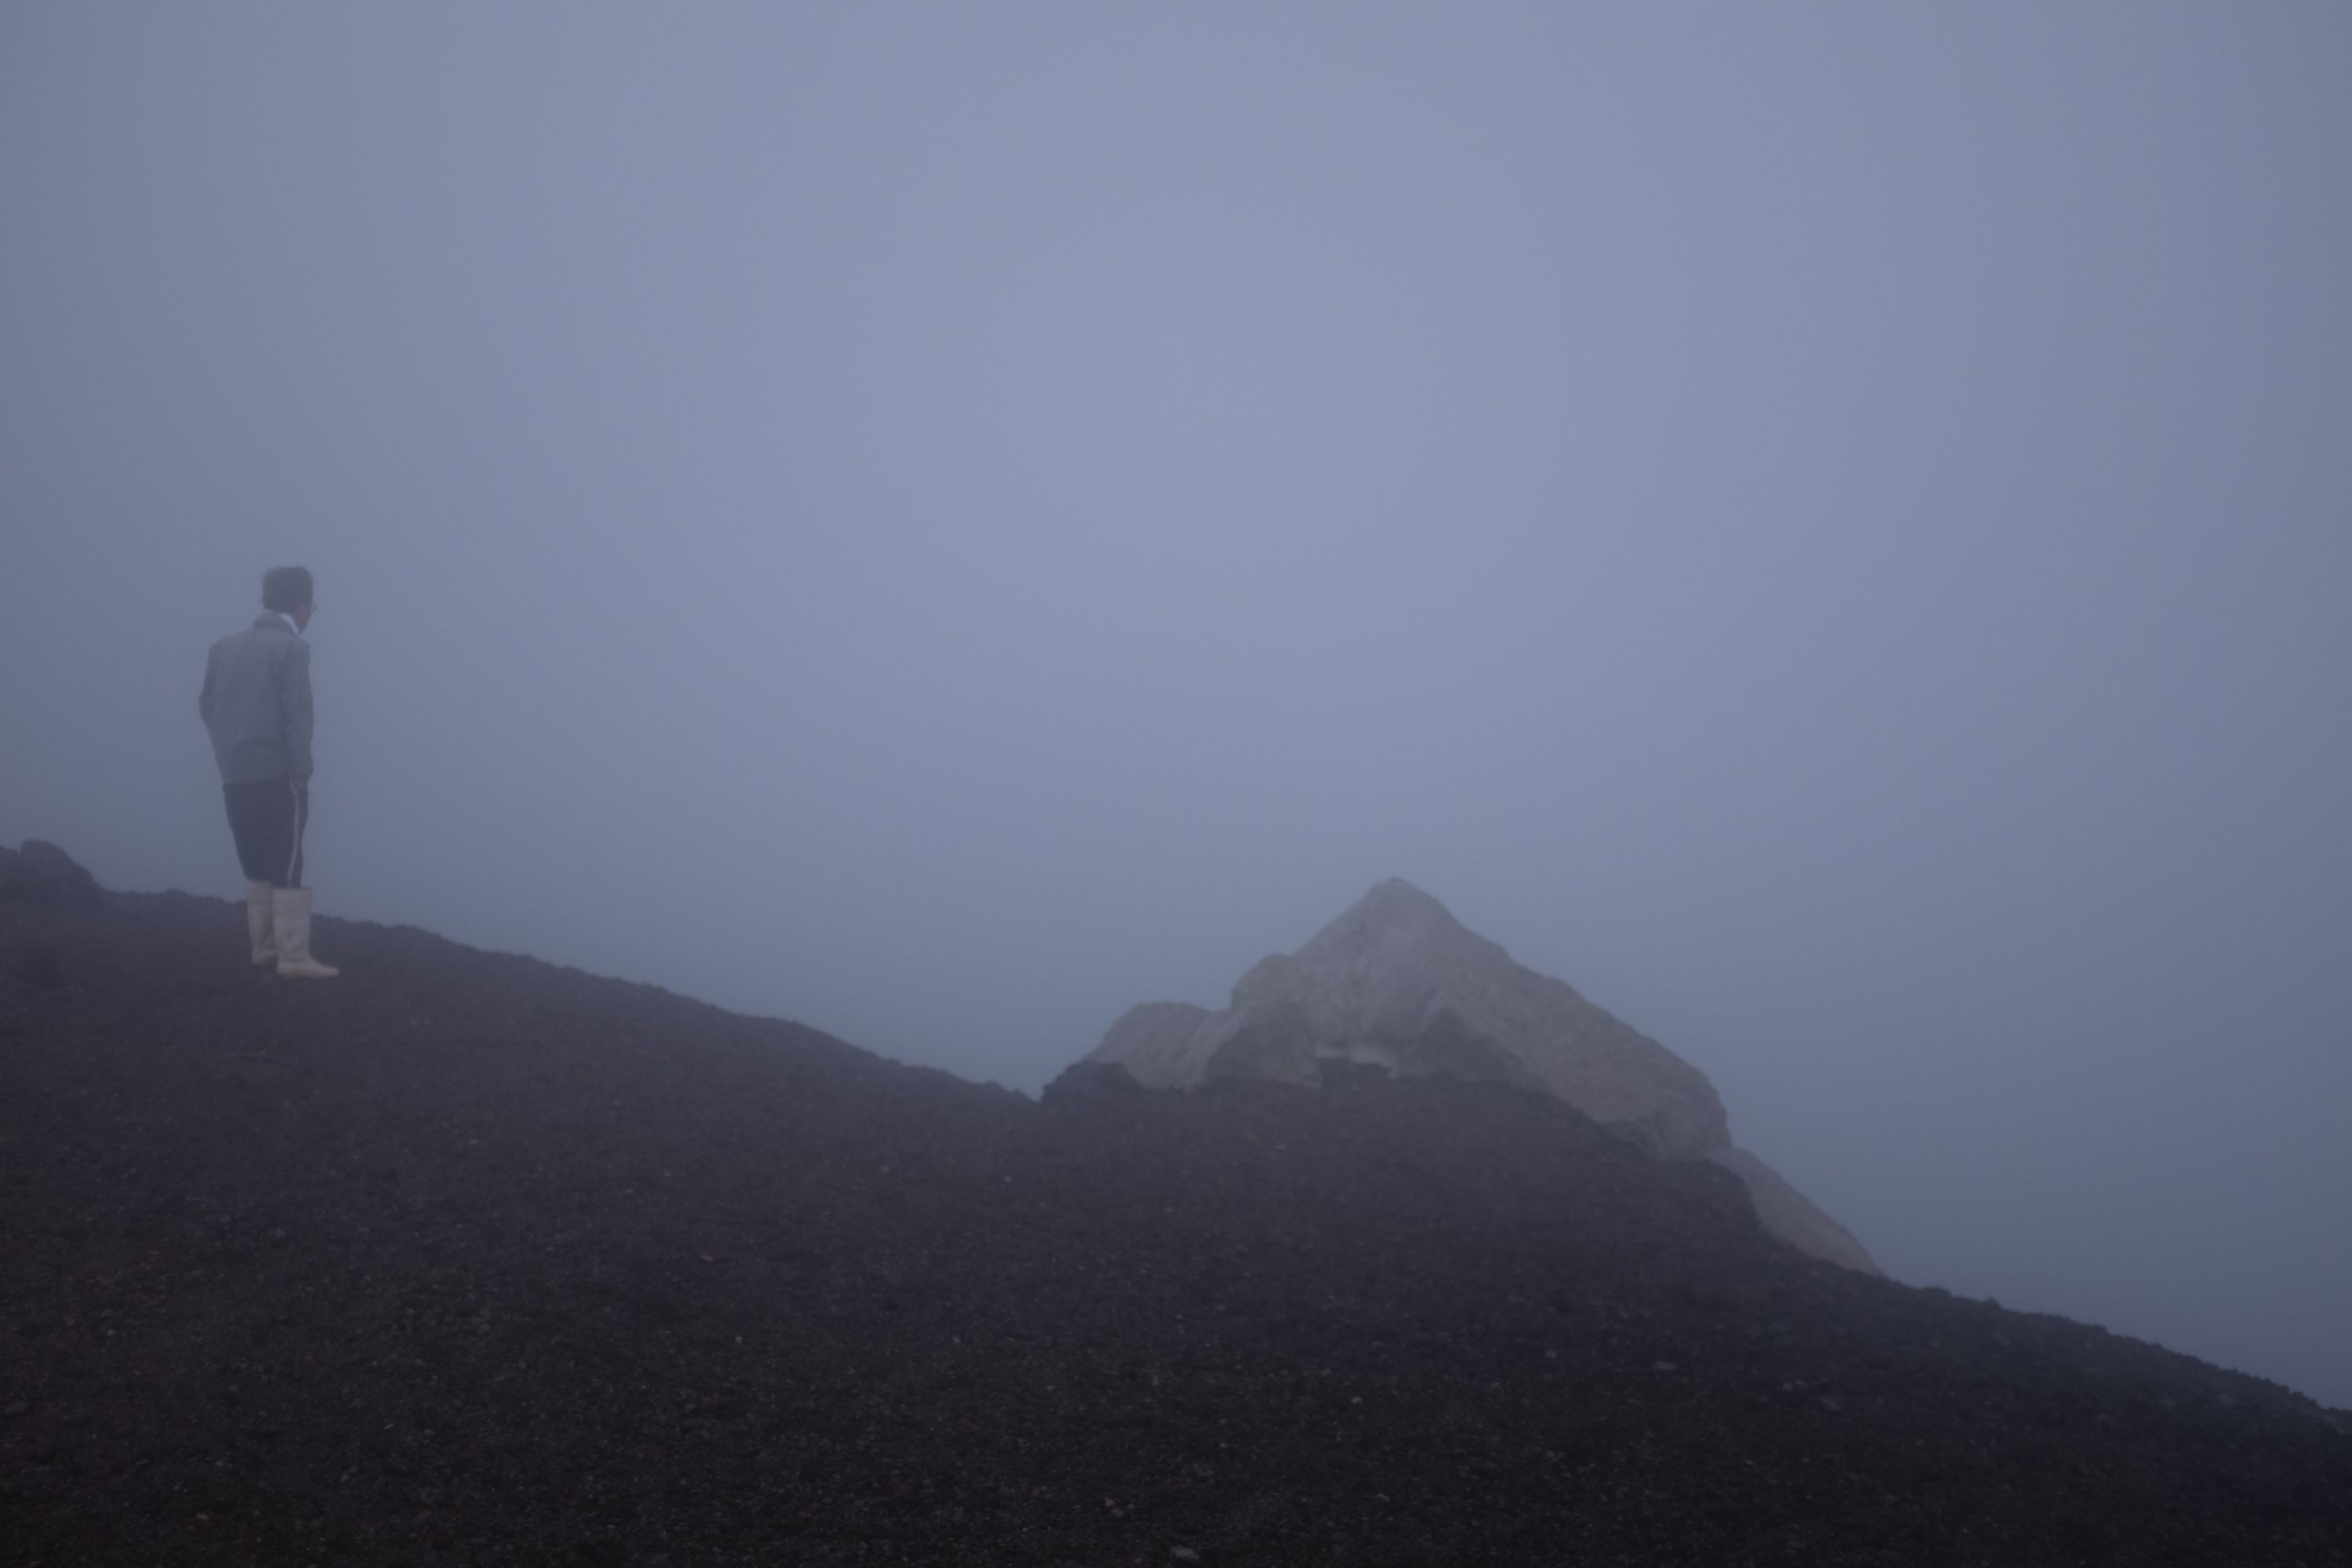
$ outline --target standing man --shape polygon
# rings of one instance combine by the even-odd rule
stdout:
[[[308,818],[308,785],[311,773],[312,706],[309,647],[301,636],[314,611],[313,577],[305,567],[278,567],[265,573],[262,584],[263,612],[247,629],[220,639],[211,648],[199,705],[222,775],[230,826],[247,883],[248,928],[255,964],[273,963],[279,976],[321,979],[339,973],[309,954],[311,895],[301,884],[303,838]]]

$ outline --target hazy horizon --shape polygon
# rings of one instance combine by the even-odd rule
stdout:
[[[195,697],[207,643],[249,621],[265,566],[313,568],[319,769],[310,868],[321,914],[397,921],[799,1020],[889,1056],[1034,1091],[1137,1001],[1203,1003],[1394,875],[1706,1071],[1748,1145],[1855,1233],[1895,1278],[2089,1321],[2352,1404],[2352,14],[2323,5],[1661,10],[1625,6],[761,9],[140,7],[32,3],[0,15],[0,842],[53,838],[114,888],[239,889]]]

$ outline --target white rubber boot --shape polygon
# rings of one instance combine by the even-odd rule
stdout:
[[[248,882],[247,907],[252,961],[255,965],[274,964],[278,957],[274,932],[273,889],[268,882]]]
[[[274,932],[278,952],[276,973],[282,977],[321,979],[336,977],[340,971],[314,961],[308,951],[311,913],[311,892],[306,889],[274,889],[272,898]]]

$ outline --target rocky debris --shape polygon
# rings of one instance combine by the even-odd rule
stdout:
[[[1104,1089],[1050,1105],[887,1062],[815,1032],[400,929],[322,920],[350,970],[335,988],[252,984],[238,906],[212,899],[113,894],[97,919],[32,904],[0,907],[0,943],[52,947],[77,984],[62,992],[0,984],[0,1530],[14,1563],[1234,1563],[1866,1565],[2352,1563],[2352,1444],[2288,1391],[2095,1329],[1824,1266],[1771,1240],[1732,1174],[1705,1161],[1655,1161],[1558,1100],[1494,1085],[1354,1075],[1344,1093],[1231,1078],[1183,1095]]]
[[[53,843],[28,838],[18,851],[0,847],[0,903],[15,902],[95,909],[102,904],[104,896],[90,873]]]
[[[36,945],[25,948],[17,953],[14,968],[16,977],[25,984],[42,989],[60,989],[68,983],[62,964],[54,950],[46,946]]]
[[[1705,1075],[1556,979],[1518,965],[1503,948],[1465,929],[1437,900],[1400,879],[1382,882],[1295,954],[1268,956],[1243,976],[1222,1012],[1180,1003],[1144,1003],[1121,1016],[1086,1060],[1123,1064],[1148,1088],[1190,1088],[1234,1077],[1325,1086],[1366,1068],[1402,1077],[1501,1083],[1563,1100],[1643,1151],[1662,1159],[1709,1159],[1738,1175],[1749,1190],[1761,1224],[1802,1252],[1866,1273],[1878,1271],[1860,1242],[1755,1155],[1732,1144],[1724,1107]]]

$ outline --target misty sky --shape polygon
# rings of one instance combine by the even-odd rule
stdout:
[[[323,912],[408,923],[807,1022],[887,1054],[1034,1090],[1137,1000],[1221,1001],[1233,980],[1394,874],[1699,1065],[1724,1093],[1736,1133],[1853,1229],[1896,1277],[2105,1323],[2352,1403],[2352,11],[2339,4],[1876,5],[122,5],[23,0],[0,10],[0,840],[53,837],[117,888],[241,889],[195,699],[206,643],[250,619],[264,566],[311,565],[319,723],[310,873]]]

